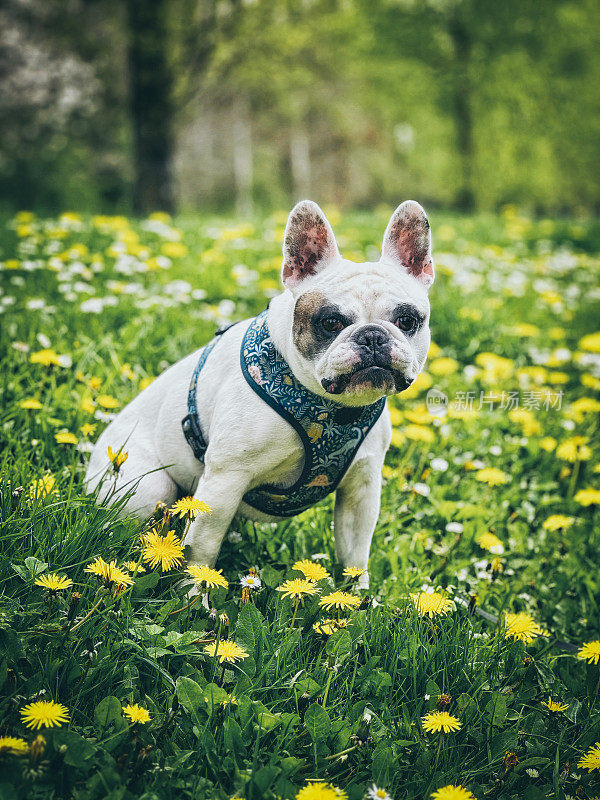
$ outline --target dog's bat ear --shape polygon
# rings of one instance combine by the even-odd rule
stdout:
[[[294,207],[289,215],[284,235],[282,277],[283,284],[288,288],[294,288],[308,277],[317,273],[340,257],[335,237],[326,216],[317,204],[311,201],[303,200]]]
[[[408,200],[399,205],[392,215],[384,235],[382,251],[382,260],[399,264],[405,268],[407,272],[416,278],[427,288],[432,284],[435,276],[434,267],[431,252],[431,236],[429,222],[424,210],[416,201]]]

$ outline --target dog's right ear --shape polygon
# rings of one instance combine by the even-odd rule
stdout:
[[[340,258],[338,247],[331,227],[325,215],[319,206],[311,201],[305,200],[300,202],[291,210],[286,226],[283,247],[282,281],[285,286],[292,289],[298,286],[308,277],[316,274],[333,262]]]

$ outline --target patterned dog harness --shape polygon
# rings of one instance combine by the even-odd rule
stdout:
[[[314,394],[297,381],[288,364],[274,346],[269,334],[266,311],[262,311],[250,324],[244,336],[240,351],[240,363],[243,374],[250,387],[285,420],[296,430],[304,447],[305,455],[302,473],[294,484],[288,487],[264,484],[244,494],[244,502],[265,514],[281,517],[293,516],[313,505],[335,490],[351,463],[358,449],[384,409],[385,397],[371,405],[357,408],[349,408]],[[188,413],[182,421],[183,432],[196,458],[202,462],[208,445],[200,429],[196,405],[197,385],[199,375],[218,339],[214,338],[203,350],[192,377],[188,394]]]

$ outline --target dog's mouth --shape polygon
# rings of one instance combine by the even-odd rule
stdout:
[[[413,382],[405,376],[403,372],[389,368],[374,365],[366,367],[361,367],[349,373],[342,374],[333,378],[326,378],[321,381],[322,386],[328,394],[338,395],[346,392],[350,393],[368,389],[380,389],[385,395],[400,392],[407,388]]]

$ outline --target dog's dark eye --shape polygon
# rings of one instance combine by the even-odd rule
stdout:
[[[400,315],[395,321],[395,325],[401,330],[406,333],[413,333],[417,330],[418,323],[417,319],[411,315]]]
[[[321,325],[324,330],[329,333],[339,332],[346,327],[344,320],[342,318],[334,316],[329,316],[321,320]]]

